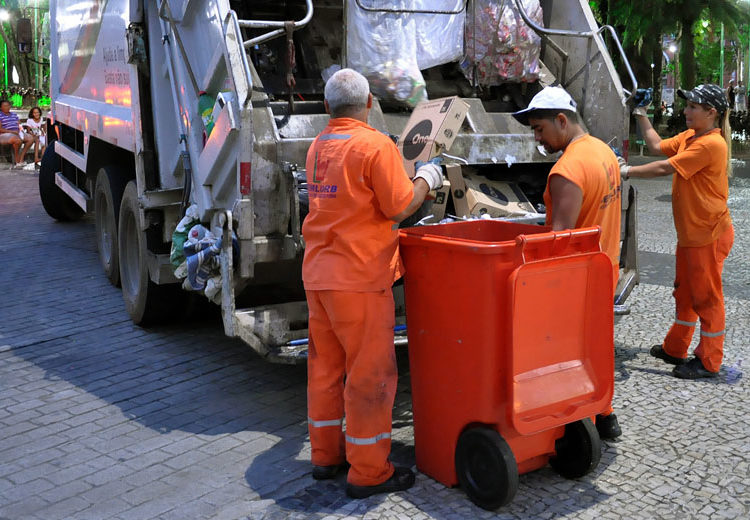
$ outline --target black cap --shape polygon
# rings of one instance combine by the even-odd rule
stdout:
[[[701,84],[691,90],[678,89],[677,94],[688,101],[715,108],[720,114],[730,107],[722,88],[714,84]]]

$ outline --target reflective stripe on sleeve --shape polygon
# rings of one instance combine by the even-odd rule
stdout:
[[[725,330],[723,330],[716,332],[706,332],[702,330],[701,331],[701,336],[707,337],[709,338],[721,336],[725,334]]]
[[[697,320],[696,322],[690,322],[678,319],[675,319],[675,323],[681,325],[690,327],[694,327],[698,324]]]
[[[348,139],[352,136],[348,134],[321,134],[318,138],[319,141],[334,140],[346,140]]]
[[[346,442],[357,445],[371,445],[376,443],[381,440],[391,438],[391,432],[384,432],[372,437],[364,438],[353,437],[348,435],[345,436]]]
[[[309,417],[308,418],[308,423],[314,427],[318,428],[319,427],[340,426],[343,422],[343,418],[339,419],[328,420],[316,421]]]

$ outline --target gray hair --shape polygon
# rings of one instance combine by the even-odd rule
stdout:
[[[351,110],[360,110],[366,108],[369,95],[369,84],[366,78],[355,70],[346,68],[336,72],[330,77],[325,86],[324,95],[329,107],[332,117]]]

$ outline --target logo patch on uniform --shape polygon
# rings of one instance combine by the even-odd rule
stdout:
[[[319,156],[316,150],[315,157],[313,175],[313,180],[312,178],[313,183],[320,183],[324,182],[325,178],[325,172],[327,168],[327,161],[319,168]]]

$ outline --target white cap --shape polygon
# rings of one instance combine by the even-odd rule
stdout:
[[[529,125],[528,118],[530,112],[537,110],[562,110],[576,112],[576,103],[566,91],[561,87],[545,87],[533,97],[526,109],[516,112],[512,114],[517,121],[524,125]]]

